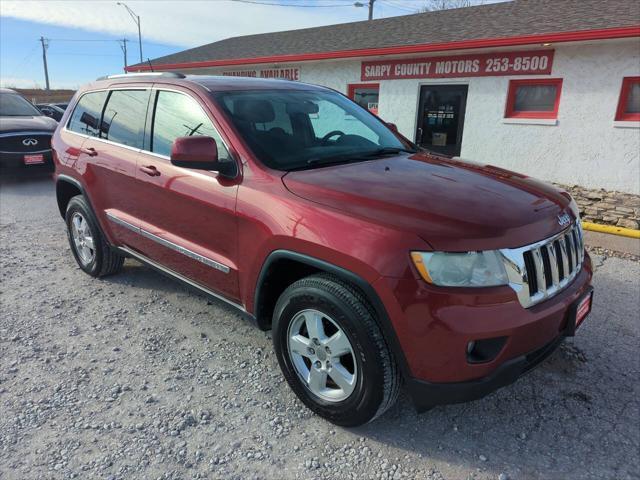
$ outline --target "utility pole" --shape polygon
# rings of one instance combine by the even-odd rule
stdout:
[[[123,52],[124,56],[124,70],[126,73],[126,69],[128,65],[127,60],[127,41],[129,41],[125,38],[124,37],[121,41],[121,48]]]
[[[144,62],[143,61],[142,43],[141,34],[141,27],[140,16],[136,14],[123,2],[117,2],[117,5],[123,6],[127,11],[133,20],[136,24],[138,29],[139,47],[140,63]]]
[[[369,0],[369,3],[368,8],[369,6],[368,19],[369,21],[373,19],[373,12],[374,4],[376,0]]]
[[[48,48],[48,39],[46,39],[42,36],[41,35],[40,41],[42,45],[43,62],[45,78],[46,90],[49,91],[50,89],[49,77],[48,72],[47,59],[46,52]]]

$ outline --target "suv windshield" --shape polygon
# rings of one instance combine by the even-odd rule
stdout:
[[[383,123],[368,112],[342,95],[331,91],[273,90],[221,92],[214,95],[216,100],[252,150],[261,161],[271,168],[287,171],[309,168],[332,164],[368,160],[404,151],[414,152],[413,147],[397,138]]]
[[[0,93],[0,116],[41,116],[42,114],[38,109],[18,94],[10,93]]]

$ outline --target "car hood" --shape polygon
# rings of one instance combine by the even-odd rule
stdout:
[[[41,116],[0,116],[0,133],[7,133],[25,131],[41,131],[52,132],[56,129],[58,122],[43,115]]]
[[[566,227],[560,225],[558,215],[567,211],[573,219],[577,214],[570,209],[571,196],[552,186],[525,176],[496,167],[424,154],[411,155],[402,155],[369,161],[307,170],[290,172],[283,177],[286,188],[297,196],[390,227],[414,233],[427,242],[436,250],[449,251],[467,251],[517,247],[533,243],[556,234]]]

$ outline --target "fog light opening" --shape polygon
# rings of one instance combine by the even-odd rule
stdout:
[[[494,338],[477,340],[468,342],[466,348],[466,353],[467,361],[474,364],[490,362],[496,358],[506,343],[507,337],[496,337]]]

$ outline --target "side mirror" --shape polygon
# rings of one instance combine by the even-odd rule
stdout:
[[[216,142],[212,137],[204,136],[189,136],[187,137],[179,137],[175,139],[172,145],[170,158],[173,165],[186,168],[215,171],[221,171],[221,165],[218,159],[218,154]]]
[[[386,126],[392,131],[395,133],[398,133],[398,129],[396,124],[394,123],[389,122],[385,122]]]

